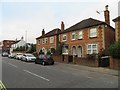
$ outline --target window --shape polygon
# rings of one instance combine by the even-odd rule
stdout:
[[[98,52],[97,44],[88,44],[87,47],[87,54],[99,53]]]
[[[91,28],[90,31],[89,35],[91,36],[89,37],[97,37],[97,29],[95,28]]]
[[[64,46],[63,46],[62,50],[62,54],[68,54],[68,46],[66,45]]]
[[[42,42],[43,45],[45,42],[43,37]]]
[[[74,40],[75,40],[75,32],[73,32],[71,36],[71,39]]]
[[[50,43],[54,43],[54,37],[50,37]]]
[[[80,31],[79,34],[78,39],[82,39],[83,38],[82,33],[82,31]]]
[[[62,37],[62,41],[66,41],[67,39],[67,37],[65,33]]]
[[[47,45],[48,41],[48,38],[45,38],[45,42]]]
[[[38,40],[38,45],[40,45],[40,40]]]

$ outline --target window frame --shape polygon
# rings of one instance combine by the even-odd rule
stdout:
[[[73,32],[71,34],[71,40],[75,40],[76,38],[76,34],[77,33]],[[74,39],[73,37],[74,34]]]
[[[63,42],[67,41],[67,34],[63,34],[62,36],[62,40]],[[63,41],[63,37],[66,37],[65,41],[64,39]]]
[[[94,28],[91,28],[89,29],[89,36],[91,38],[97,37],[97,28],[94,27]],[[94,31],[94,30],[96,30]],[[95,31],[96,31],[96,32]]]
[[[40,39],[37,40],[38,44],[39,46],[40,44]]]
[[[42,44],[46,44],[45,43],[45,39],[44,41],[45,38],[42,38]],[[43,43],[43,42],[44,42],[44,43]]]
[[[48,38],[45,38],[45,44],[48,44]],[[47,42],[46,43],[46,41],[47,41]]]
[[[98,54],[98,44],[92,44],[87,44],[87,54],[95,54],[94,53],[95,49],[96,51],[95,55],[96,54]],[[94,45],[97,47],[95,48],[93,48]],[[90,45],[90,49],[89,47]],[[90,53],[89,52],[90,50]]]
[[[78,39],[79,39],[83,39],[83,31],[80,31],[79,31],[78,35]],[[80,32],[81,32],[82,36],[81,34],[82,37],[80,38]]]
[[[50,39],[50,43],[54,43],[54,36],[51,36]],[[53,40],[52,41],[52,39],[53,39]]]

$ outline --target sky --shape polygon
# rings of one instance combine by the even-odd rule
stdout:
[[[75,24],[83,20],[92,17],[90,18],[96,19],[102,21],[104,21],[104,14],[105,6],[108,5],[109,5],[110,17],[110,23],[112,27],[115,27],[115,23],[111,20],[115,18],[118,16],[118,3],[120,0],[18,0],[20,1],[14,0],[1,0],[0,3],[0,41],[5,40],[15,40],[17,37],[18,41],[23,36],[25,41],[26,40],[29,43],[36,43],[36,38],[42,35],[42,29],[44,29],[46,33],[56,28],[61,28],[61,21],[63,21],[65,25],[65,29],[66,29]],[[100,14],[96,13],[97,10],[98,12],[99,10]]]

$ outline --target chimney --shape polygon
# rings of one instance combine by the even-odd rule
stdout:
[[[45,35],[45,32],[43,28],[42,32],[42,36]]]
[[[110,25],[110,17],[108,8],[108,4],[107,6],[106,4],[104,13],[105,21],[108,25]]]
[[[64,31],[64,22],[62,20],[61,25],[61,31]]]

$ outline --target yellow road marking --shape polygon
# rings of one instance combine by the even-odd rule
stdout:
[[[3,90],[7,90],[5,86],[0,79],[0,89]]]

